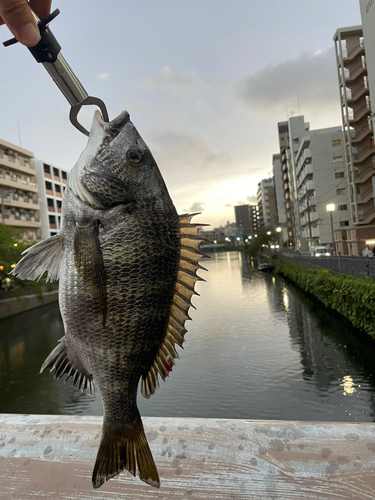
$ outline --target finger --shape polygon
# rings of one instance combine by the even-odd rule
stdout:
[[[43,20],[50,14],[51,10],[51,8],[52,0],[29,0],[29,4],[31,8],[41,20]]]
[[[2,0],[0,7],[0,14],[2,19],[19,42],[27,46],[34,46],[39,42],[40,38],[39,30],[26,0]]]

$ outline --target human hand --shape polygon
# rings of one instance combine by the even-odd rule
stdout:
[[[0,0],[0,25],[6,24],[16,39],[21,43],[30,47],[34,46],[39,42],[40,38],[39,30],[36,22],[31,12],[31,8],[41,20],[45,19],[50,14],[52,0],[30,0],[28,3],[27,0]]]

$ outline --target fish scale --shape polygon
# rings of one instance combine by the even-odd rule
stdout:
[[[57,378],[65,377],[78,389],[92,396],[97,386],[101,393],[104,412],[102,436],[92,477],[93,488],[99,487],[107,480],[126,469],[150,485],[159,487],[160,481],[144,431],[136,401],[139,381],[143,397],[149,398],[159,386],[158,378],[168,377],[178,356],[176,345],[182,346],[186,332],[185,326],[196,282],[202,279],[195,273],[203,268],[198,262],[200,257],[198,229],[203,225],[190,223],[193,215],[178,216],[162,177],[150,151],[130,120],[128,113],[124,112],[111,122],[105,124],[99,113],[95,113],[88,144],[69,176],[62,207],[62,225],[60,234],[30,247],[12,273],[22,279],[38,279],[47,271],[47,281],[59,279],[59,303],[66,333],[46,359],[41,369],[49,368]]]

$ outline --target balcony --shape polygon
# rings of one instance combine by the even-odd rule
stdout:
[[[367,126],[363,126],[359,131],[355,131],[355,134],[353,138],[352,139],[352,144],[357,144],[359,143],[367,137],[372,134],[372,133],[371,129]]]
[[[363,106],[360,108],[354,113],[353,114],[349,113],[348,118],[350,126],[351,125],[353,125],[358,122],[364,117],[369,115],[371,112],[371,111],[367,106]]]
[[[23,173],[30,176],[35,176],[35,171],[34,167],[30,162],[26,165],[23,164],[24,160],[20,160],[19,158],[14,157],[14,158],[4,154],[2,156],[0,152],[0,166],[2,166],[8,168],[12,170],[16,170],[21,173]]]
[[[319,238],[320,237],[319,228],[311,228],[311,237],[315,238]],[[306,227],[302,229],[302,236],[305,238],[310,238],[310,228],[308,227]]]
[[[347,83],[351,83],[361,76],[363,76],[367,75],[367,69],[366,65],[363,65],[361,64],[354,69],[355,70],[350,71],[349,75],[346,78],[345,76],[345,80]]]
[[[300,160],[300,164],[303,165],[306,161],[306,159],[311,159],[312,155],[311,153],[311,149],[310,148],[306,148],[303,153]]]
[[[4,206],[11,207],[19,208],[23,208],[35,210],[39,210],[40,207],[38,202],[33,200],[27,201],[24,200],[28,198],[19,197],[18,200],[13,199],[13,198],[9,196],[5,198],[4,199]]]
[[[351,61],[360,55],[365,55],[365,47],[364,42],[360,42],[362,43],[360,44],[355,47],[348,53],[345,51],[343,51],[343,59],[344,63],[347,62]]]
[[[12,215],[5,219],[5,224],[17,227],[38,228],[41,226],[40,221],[38,218],[31,218],[31,220],[26,220],[26,216],[21,216],[20,218],[16,218]]]
[[[372,185],[364,189],[362,193],[357,193],[357,203],[360,204],[364,204],[368,202],[373,196],[373,190]]]
[[[318,216],[317,212],[310,212],[310,214],[307,213],[309,212],[306,212],[301,219],[301,225],[303,226],[309,224],[310,221],[310,224],[318,220]],[[309,214],[310,216],[310,220],[309,218]]]
[[[374,160],[371,164],[366,167],[361,167],[360,172],[358,169],[355,173],[355,180],[356,184],[364,183],[365,182],[371,177],[375,174],[375,164]],[[375,159],[374,157],[373,160]]]
[[[355,159],[354,158],[353,163],[354,165],[362,163],[365,160],[370,156],[374,154],[375,154],[375,149],[372,147],[367,147],[361,151],[359,156]]]
[[[30,191],[36,193],[38,192],[37,186],[35,182],[28,181],[23,179],[20,179],[16,176],[10,176],[6,174],[5,175],[3,174],[0,178],[0,186],[3,187],[9,187],[15,189],[19,189],[25,191]]]
[[[363,86],[358,89],[353,93],[350,92],[348,96],[347,94],[347,102],[349,106],[350,106],[355,103],[358,99],[365,95],[369,95],[369,91],[368,87]]]

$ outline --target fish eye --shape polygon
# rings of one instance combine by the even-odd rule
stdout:
[[[143,157],[143,152],[136,148],[131,148],[127,151],[126,155],[127,159],[132,163],[134,164],[138,164],[142,161]]]

